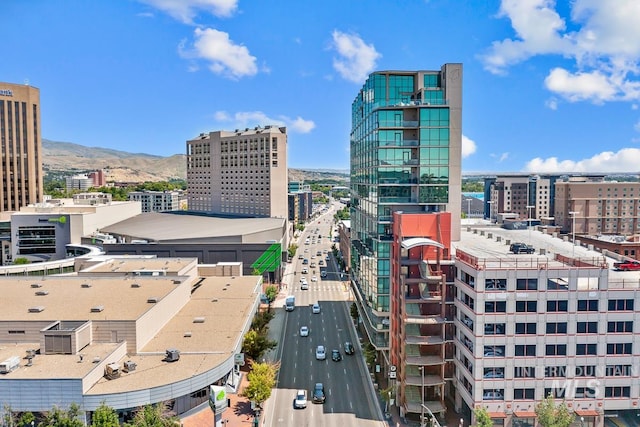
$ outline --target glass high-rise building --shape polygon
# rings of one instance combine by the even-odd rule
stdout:
[[[439,71],[382,71],[371,73],[352,104],[352,126],[350,138],[351,158],[351,277],[355,287],[360,313],[372,344],[386,356],[389,343],[390,277],[390,255],[392,235],[392,212],[451,212],[452,218],[459,218],[461,207],[461,157],[462,63],[443,64]],[[451,240],[458,241],[460,236],[460,221],[451,223]]]

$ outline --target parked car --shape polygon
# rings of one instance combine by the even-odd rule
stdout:
[[[316,383],[314,388],[313,395],[313,402],[316,403],[325,403],[326,398],[324,390],[324,387],[322,383]]]
[[[531,246],[524,243],[518,242],[510,244],[510,252],[517,254],[524,253],[528,254],[532,254],[535,252],[535,248]]]
[[[326,358],[326,351],[324,346],[320,345],[316,347],[316,359],[319,360],[325,360]]]
[[[640,262],[635,260],[631,261],[632,260],[626,260],[628,261],[619,262],[615,262],[614,265],[614,269],[618,270],[619,271],[623,271],[640,270]]]
[[[345,354],[349,355],[353,355],[355,352],[355,350],[353,344],[350,342],[348,341],[344,343],[344,350]]]
[[[303,267],[301,271],[301,274],[308,274],[308,269],[307,267]]]
[[[306,408],[307,404],[307,391],[305,390],[299,390],[296,392],[296,396],[294,402],[294,407],[295,409],[299,409]]]
[[[342,356],[339,350],[335,349],[333,349],[332,352],[332,361],[337,362],[342,360]]]

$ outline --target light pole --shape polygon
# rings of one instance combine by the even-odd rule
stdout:
[[[467,198],[466,200],[468,205],[467,214],[467,218],[470,218],[470,210],[471,198]]]
[[[531,218],[532,220],[531,213],[532,209],[536,208],[534,207],[536,206],[528,205],[527,204],[526,208],[528,212],[528,221],[529,239],[529,244],[531,244]]]
[[[569,211],[571,212],[567,212],[572,216],[572,259],[575,255],[575,227],[576,215],[580,213],[577,211]]]
[[[425,402],[424,404],[425,399],[424,390],[424,366],[420,366],[419,369],[421,372],[421,412],[420,425],[421,427],[425,427],[426,426],[424,413]]]

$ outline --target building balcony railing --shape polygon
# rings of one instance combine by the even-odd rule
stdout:
[[[448,101],[445,99],[438,100],[431,100],[427,101],[423,100],[392,101],[382,101],[376,102],[372,104],[372,110],[388,107],[403,107],[418,106],[441,105],[448,105]]]
[[[446,362],[439,356],[429,355],[424,356],[407,356],[405,360],[406,365],[427,366],[443,365]]]
[[[446,323],[445,319],[438,314],[432,314],[430,315],[407,315],[404,319],[405,324],[426,325],[434,325]]]
[[[441,401],[425,401],[424,404],[433,414],[447,411],[445,407]],[[420,400],[415,401],[407,401],[405,405],[405,412],[410,413],[422,413],[422,409]]]
[[[401,140],[378,140],[378,147],[416,147],[420,145],[420,141],[413,139],[403,139]],[[416,124],[413,126],[417,126],[417,121]]]
[[[406,339],[405,344],[426,345],[436,345],[443,344],[444,342],[443,338],[440,336],[431,335],[433,336],[407,336]]]
[[[425,386],[433,386],[437,385],[444,384],[445,380],[441,377],[436,375],[425,375],[423,377],[419,375],[417,376],[407,376],[404,381],[406,385],[420,386],[424,385]],[[425,379],[423,383],[423,378]]]
[[[398,121],[394,120],[379,120],[378,123],[378,127],[385,127],[383,128],[391,127],[395,128],[402,127],[404,128],[409,127],[418,127],[419,125],[419,121],[399,120]]]

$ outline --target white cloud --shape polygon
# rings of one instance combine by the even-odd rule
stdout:
[[[640,2],[636,0],[575,0],[567,4],[571,14],[564,18],[556,9],[556,0],[502,0],[498,17],[510,19],[516,37],[493,42],[490,48],[481,58],[487,71],[497,74],[504,73],[510,66],[539,55],[552,55],[561,56],[573,63],[567,68],[552,68],[545,80],[547,89],[570,102],[589,101],[596,103],[619,100],[640,100],[640,82],[638,78],[640,71]]]
[[[191,49],[186,48],[184,42],[179,45],[179,53],[183,58],[192,59],[202,59],[208,62],[208,68],[213,72],[232,79],[238,79],[245,76],[254,76],[258,71],[256,63],[256,57],[252,56],[247,48],[242,45],[236,44],[229,38],[229,34],[224,32],[209,28],[202,29],[196,28],[194,32],[195,40]]]
[[[637,132],[640,132],[640,121],[639,121],[635,123],[634,128]]]
[[[462,158],[465,158],[475,153],[477,148],[477,146],[475,142],[466,136],[462,134],[462,141],[461,154]]]
[[[290,132],[303,134],[310,133],[315,127],[315,123],[311,120],[307,120],[300,117],[293,119],[287,116],[281,115],[276,118],[269,117],[264,113],[260,111],[252,111],[238,112],[231,114],[225,111],[218,111],[214,113],[214,119],[219,122],[226,122],[230,124],[235,128],[242,128],[271,125],[282,126],[286,126]]]
[[[570,172],[579,173],[595,172],[593,173],[608,172],[637,172],[640,164],[640,149],[634,148],[625,148],[615,152],[608,151],[597,154],[590,158],[577,161],[569,160],[558,160],[558,157],[542,158],[534,158],[527,163],[524,169],[525,172],[536,173],[566,173]]]
[[[178,20],[186,24],[193,24],[193,20],[199,10],[203,10],[217,17],[229,17],[236,11],[238,0],[138,0],[141,2],[163,11]]]
[[[356,34],[347,34],[334,29],[332,34],[333,42],[332,48],[336,50],[339,56],[333,59],[333,63],[334,69],[345,79],[357,83],[363,83],[370,72],[375,69],[377,61],[382,55],[376,51],[373,44],[368,45]]]
[[[549,109],[553,110],[557,110],[558,106],[558,100],[555,98],[549,98],[545,103],[545,104]]]
[[[491,153],[490,156],[491,157],[496,159],[498,163],[502,162],[508,159],[511,153],[507,152],[500,153],[502,154]]]

